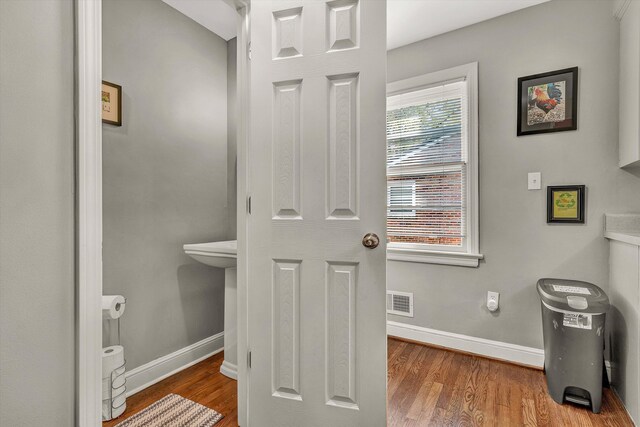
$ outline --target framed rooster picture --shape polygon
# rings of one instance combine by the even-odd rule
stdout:
[[[518,136],[542,133],[577,130],[578,71],[578,67],[565,69],[518,78],[518,115],[517,132]]]

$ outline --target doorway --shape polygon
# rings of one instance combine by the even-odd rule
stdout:
[[[105,79],[103,73],[103,66],[111,66],[116,62],[110,59],[110,65],[103,64],[102,33],[103,10],[101,1],[89,2],[77,1],[78,78],[78,248],[78,353],[78,422],[82,425],[99,425],[101,417],[102,393],[101,351],[105,341],[112,337],[103,336],[103,325],[101,299],[103,293],[104,273],[102,253],[103,230],[109,230],[108,216],[103,214],[103,196],[107,195],[103,161],[107,161],[104,151],[114,150],[107,155],[112,159],[119,157],[125,162],[128,156],[130,160],[134,157],[118,154],[118,144],[123,148],[121,137],[132,131],[130,113],[141,112],[130,105],[124,114],[121,128],[113,125],[107,147],[103,144],[100,99],[94,96],[102,92],[101,81]],[[246,4],[237,1],[233,9],[238,9],[239,37],[243,41],[238,48],[241,56],[246,56],[246,25],[239,24],[246,15]],[[178,270],[178,280],[197,277],[199,273],[192,268]],[[161,157],[160,150],[156,145],[157,151],[153,147],[145,149],[149,156]],[[139,164],[139,175],[149,177],[149,169],[143,163]],[[239,394],[243,393],[244,373],[240,373]],[[182,298],[194,290],[181,286]],[[118,207],[123,213],[135,203],[125,204]],[[145,88],[148,97],[154,93],[153,84]],[[125,92],[124,106],[131,101]],[[157,143],[163,145],[162,135],[158,135]],[[130,304],[127,310],[131,313],[142,308],[133,309]],[[122,53],[123,49],[115,49],[115,55]],[[240,173],[244,173],[245,168],[239,164]],[[241,95],[237,101],[240,105],[244,99]],[[243,138],[243,132],[240,128],[238,138]],[[112,176],[111,181],[124,177]],[[161,168],[160,175],[166,172],[166,168]],[[150,54],[143,49],[140,54]],[[240,72],[241,79],[247,73]],[[131,176],[122,183],[130,182]],[[126,328],[125,316],[122,327]],[[242,123],[242,114],[237,118]],[[240,315],[245,312],[239,307]],[[152,180],[160,180],[159,175]],[[181,188],[194,188],[186,185]],[[132,46],[120,46],[126,49]],[[135,281],[135,277],[128,280]]]

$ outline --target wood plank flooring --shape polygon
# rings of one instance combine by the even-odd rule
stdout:
[[[594,414],[588,409],[567,404],[558,406],[547,393],[545,376],[542,371],[470,355],[402,341],[389,338],[388,343],[388,426],[566,426],[587,427],[610,426],[633,426],[624,408],[611,389],[604,389],[603,404],[600,414]]]
[[[117,419],[102,423],[102,427],[112,427],[145,408],[170,393],[174,393],[213,409],[225,416],[215,427],[237,426],[237,382],[221,374],[219,370],[223,360],[223,353],[219,353],[164,380],[128,398],[126,411]]]
[[[442,349],[402,341],[390,338],[388,344],[388,426],[539,426],[614,427],[633,426],[622,405],[610,389],[605,389],[601,414],[593,414],[587,409],[577,406],[556,404],[547,394],[544,375],[541,371]],[[127,399],[127,411],[116,420],[103,423],[103,427],[111,427],[170,393],[175,393],[221,412],[225,417],[216,427],[237,426],[236,383],[218,372],[224,357],[221,352]]]

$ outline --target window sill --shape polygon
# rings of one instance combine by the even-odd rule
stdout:
[[[459,266],[470,267],[478,267],[480,259],[484,259],[482,254],[474,254],[459,252],[451,252],[414,249],[387,247],[387,261],[398,261],[422,263]]]

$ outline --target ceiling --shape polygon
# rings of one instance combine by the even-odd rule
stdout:
[[[162,0],[167,4],[189,17],[211,31],[218,35],[226,41],[236,37],[237,14],[233,8],[223,0]]]
[[[521,9],[545,2],[550,0],[388,0],[387,9],[387,48],[392,49],[483,21]],[[218,35],[227,41],[236,36],[236,12],[223,0],[163,0],[163,1]]]
[[[388,0],[387,7],[387,48],[392,49],[480,22],[521,9],[545,2],[550,0]]]

